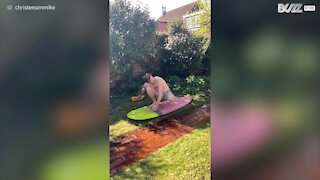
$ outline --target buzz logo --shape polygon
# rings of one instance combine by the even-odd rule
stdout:
[[[304,5],[300,3],[288,3],[284,4],[280,3],[278,5],[278,13],[287,13],[287,14],[289,13],[300,14],[307,11],[315,11],[315,5]]]

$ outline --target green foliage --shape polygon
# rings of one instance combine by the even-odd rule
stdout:
[[[167,43],[159,47],[159,48],[162,53],[162,61],[160,61],[160,68],[163,75],[166,76],[173,75],[173,74],[183,78],[188,76],[188,75],[201,73],[203,69],[202,61],[204,56],[202,49],[203,42],[201,37],[195,37],[190,33],[183,27],[182,22],[174,22],[170,24],[170,28],[169,34],[167,37]]]
[[[118,75],[122,76],[126,75],[126,79],[133,77],[134,70],[138,68],[143,69],[147,68],[149,69],[153,67],[153,62],[155,51],[155,22],[150,17],[148,10],[144,7],[140,5],[132,5],[129,1],[123,0],[116,0],[110,4],[110,28],[109,32],[110,36],[110,54],[112,71],[111,75],[115,76]]]
[[[170,26],[170,30],[169,34],[156,34],[155,25],[155,21],[150,19],[148,10],[140,5],[132,5],[128,0],[115,0],[110,6],[110,49],[111,71],[111,95],[137,94],[142,83],[141,78],[142,74],[147,72],[164,77],[175,75],[181,78],[185,78],[191,75],[205,74],[208,70],[208,66],[203,66],[203,60],[205,56],[204,52],[202,48],[203,44],[203,39],[193,35],[185,29],[182,22],[172,22]]]
[[[200,25],[200,29],[194,31],[194,34],[197,36],[203,37],[205,42],[203,48],[205,50],[209,47],[211,40],[211,0],[197,0],[197,4],[199,8],[199,11],[202,11],[203,13],[199,15],[197,16],[199,16],[198,20]]]
[[[174,36],[178,33],[186,33],[188,32],[185,27],[182,21],[172,21],[174,22],[170,22],[169,30],[169,34],[170,36]]]
[[[139,76],[134,76],[134,77],[131,75],[127,75],[120,79],[116,82],[115,83],[115,87],[113,88],[111,88],[111,94],[115,96],[118,95],[122,95],[120,96],[127,95],[132,95],[137,94],[140,92],[141,88],[143,81],[142,83],[142,78]]]
[[[184,95],[188,94],[193,96],[196,100],[208,100],[210,97],[210,89],[209,78],[204,76],[197,76],[191,75],[184,79],[182,79],[176,76],[171,76],[167,78],[167,82],[169,85],[172,91],[179,96],[180,95]]]
[[[159,68],[159,69],[156,73],[163,76],[164,75],[166,74],[165,71],[161,65],[166,58],[167,60],[170,56],[170,51],[171,50],[167,49],[168,41],[168,35],[163,33],[164,34],[157,34],[156,43],[156,50],[155,61],[159,63],[154,66],[160,67]]]

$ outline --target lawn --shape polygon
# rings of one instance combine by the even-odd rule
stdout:
[[[143,159],[136,163],[128,167],[128,168],[112,177],[111,179],[117,180],[130,179],[173,179],[177,180],[181,179],[191,179],[195,180],[200,179],[210,179],[210,125],[208,124],[200,128],[199,128],[164,147],[160,149],[156,152]]]
[[[139,126],[132,124],[127,121],[123,120],[121,120],[119,121],[113,125],[110,126],[109,133],[109,140],[112,140],[113,138],[129,132],[139,128]]]

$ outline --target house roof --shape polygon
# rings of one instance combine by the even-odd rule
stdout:
[[[174,9],[165,13],[163,16],[159,17],[157,21],[160,22],[165,22],[176,21],[182,19],[182,16],[186,15],[189,12],[193,11],[194,8],[196,4],[196,2],[194,2],[189,4],[188,4],[184,6]]]

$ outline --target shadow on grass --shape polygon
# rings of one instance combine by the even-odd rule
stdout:
[[[142,142],[145,140],[138,137],[145,132],[140,130],[140,135],[134,134],[124,134],[116,137],[112,140],[110,144],[112,149],[118,148],[122,145],[121,152],[111,155],[111,171],[116,172],[119,170],[122,170],[116,174],[113,179],[150,179],[159,173],[158,170],[166,169],[165,164],[159,160],[155,156],[150,162],[149,158],[144,158],[149,155],[149,153],[158,150],[152,148],[159,148],[157,144],[152,144],[152,143],[147,146]],[[156,134],[166,135],[162,133],[168,133],[169,136],[172,136],[172,142],[185,134],[191,133],[194,129],[192,128],[185,128],[180,124],[185,122],[188,127],[188,124],[186,122],[190,122],[189,118],[184,119],[184,114],[188,114],[187,118],[191,112],[192,117],[194,114],[196,119],[196,124],[199,122],[203,122],[196,126],[198,130],[210,128],[210,121],[207,121],[209,117],[208,115],[204,115],[210,107],[208,106],[204,106],[201,108],[193,109],[199,106],[203,103],[195,101],[183,108],[174,113],[158,118],[148,121],[144,124],[140,124],[146,121],[141,122],[137,121],[141,127],[141,125],[148,126],[148,129],[152,131]],[[203,116],[204,120],[197,121],[198,116]],[[142,137],[149,139],[148,137],[154,136],[147,135]],[[127,167],[122,167],[131,164],[131,166]],[[172,129],[178,130],[180,131],[171,131]],[[119,159],[119,153],[122,159]],[[191,123],[195,123],[192,121],[191,119]],[[137,161],[142,158],[144,159]],[[134,120],[133,123],[136,123]],[[124,154],[123,156],[120,154]],[[167,118],[164,120],[162,119]]]
[[[114,175],[111,173],[112,176],[111,179],[119,180],[126,179],[153,179],[152,177],[156,176],[159,172],[158,170],[164,168],[164,163],[160,160],[156,159],[150,160],[146,158],[139,160],[144,153],[143,148],[146,148],[142,144],[143,139],[136,137],[131,137],[130,143],[123,143],[122,138],[126,137],[126,134],[118,138],[119,142],[111,142],[111,149],[116,148],[121,146],[126,150],[117,153],[124,154],[120,159],[117,154],[111,155],[111,162],[110,166],[112,171],[113,168],[117,169],[118,172]],[[128,167],[122,167],[128,165]],[[120,171],[118,168],[120,167]]]
[[[136,163],[138,164],[134,164],[126,169],[114,175],[114,176],[110,178],[114,180],[133,179],[138,179],[136,180],[143,179],[154,179],[155,176],[160,173],[160,170],[166,166],[162,161],[158,159],[156,160],[150,160],[146,158]]]
[[[172,164],[169,163],[164,161],[163,157],[159,157],[156,155],[151,154],[149,158],[145,158],[133,164],[132,164],[121,171],[115,174],[111,179],[117,180],[128,179],[153,179],[160,174],[162,174],[168,170],[170,168],[172,168]],[[207,123],[196,129],[205,129],[210,128],[210,123]],[[143,149],[141,148],[143,147],[138,146],[132,151],[137,152]],[[132,156],[130,157],[135,158],[136,157],[134,153],[129,155]]]
[[[197,129],[202,130],[203,129],[210,128],[211,127],[210,122],[207,123],[201,126],[196,128]]]

